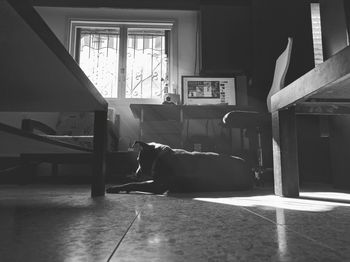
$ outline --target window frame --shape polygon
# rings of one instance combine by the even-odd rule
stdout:
[[[170,92],[174,91],[172,87],[177,86],[178,73],[177,64],[178,66],[177,38],[176,21],[172,20],[151,21],[137,20],[128,21],[122,20],[112,20],[90,19],[69,18],[68,21],[68,51],[75,60],[76,56],[77,30],[79,28],[119,28],[120,35],[119,38],[119,49],[125,51],[120,53],[119,57],[118,80],[117,97],[112,98],[104,97],[107,101],[127,100],[131,102],[161,102],[163,98],[126,98],[126,74],[127,52],[127,42],[128,28],[147,28],[168,30],[170,31],[168,40],[169,48],[168,60],[169,74],[168,87]]]

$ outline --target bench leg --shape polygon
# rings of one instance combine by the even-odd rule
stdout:
[[[275,112],[272,113],[273,154],[274,170],[274,187],[276,195],[287,197],[299,197],[299,172],[298,163],[297,140],[296,120],[295,109],[294,107],[289,109]]]
[[[105,182],[106,162],[107,126],[107,111],[96,111],[94,121],[94,140],[93,145],[94,143],[93,160],[93,170],[91,188],[91,197],[104,196],[105,194]]]

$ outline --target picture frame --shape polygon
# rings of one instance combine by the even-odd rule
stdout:
[[[183,105],[235,105],[236,103],[235,77],[220,77],[198,76],[182,76],[181,96],[181,100]]]

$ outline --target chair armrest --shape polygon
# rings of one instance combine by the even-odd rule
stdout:
[[[56,131],[47,125],[39,121],[30,119],[23,119],[21,125],[21,129],[25,131],[33,133],[35,129],[36,130],[37,130],[44,133],[44,134],[51,135],[56,135]]]

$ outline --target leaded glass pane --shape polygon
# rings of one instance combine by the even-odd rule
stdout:
[[[119,29],[92,29],[83,29],[81,32],[80,43],[79,64],[82,69],[99,91],[104,97],[117,97],[118,79],[119,49]]]
[[[168,61],[165,52],[165,30],[151,30],[128,28],[128,37],[126,81],[126,98],[162,98],[164,87],[168,78]]]

